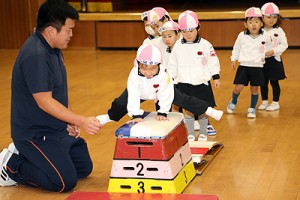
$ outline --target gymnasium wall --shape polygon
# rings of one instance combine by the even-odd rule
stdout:
[[[188,4],[187,2],[194,2],[196,1],[170,0],[160,3],[156,0],[151,3],[144,3],[139,6],[136,0],[112,0],[114,11],[107,13],[80,13],[80,20],[76,24],[73,37],[69,45],[70,48],[77,48],[104,49],[111,48],[115,49],[130,48],[137,48],[146,37],[146,35],[140,17],[141,12],[152,7],[161,5],[169,11],[173,19],[177,20],[178,15],[185,9],[191,9],[197,12],[201,25],[201,35],[212,43],[216,47],[232,47],[238,33],[244,29],[243,22],[243,16],[244,8],[239,8],[241,5],[228,1],[216,0],[215,6],[212,1],[204,0],[200,0],[201,3]],[[36,13],[43,0],[0,0],[0,49],[19,49],[33,31],[36,23]],[[284,18],[282,26],[286,33],[290,47],[300,47],[300,6],[294,1],[286,0],[284,9],[281,9],[281,13]],[[195,5],[207,5],[207,8],[199,10]]]

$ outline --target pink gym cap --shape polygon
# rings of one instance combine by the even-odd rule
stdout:
[[[252,8],[248,8],[245,13],[245,16],[246,18],[249,17],[247,18],[252,17],[262,17],[261,10],[259,8],[255,7],[250,7]]]
[[[157,46],[152,44],[143,44],[138,48],[136,60],[137,60],[142,63],[146,65],[155,65],[161,63],[161,52]]]
[[[170,17],[169,14],[164,8],[160,7],[155,7],[151,9],[148,14],[148,22],[152,24],[155,24],[156,23],[166,15]]]
[[[279,10],[278,5],[277,7],[274,3],[270,2],[267,2],[269,3],[265,3],[262,7],[261,9],[262,15],[269,16],[275,15],[279,15]]]
[[[178,31],[179,29],[179,25],[175,22],[171,20],[172,21],[169,21],[165,23],[164,24],[161,28],[160,27],[158,31],[160,35],[161,33],[162,35],[162,32],[170,30]]]
[[[199,20],[197,14],[195,12],[188,10],[185,11],[179,15],[178,20],[179,26],[181,30],[187,30],[185,31],[192,30],[198,27],[199,23]]]

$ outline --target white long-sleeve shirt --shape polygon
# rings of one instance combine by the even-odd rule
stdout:
[[[168,63],[167,68],[170,74],[175,80],[177,82],[184,83],[188,83],[194,85],[207,84],[213,75],[219,74],[220,70],[220,65],[219,60],[211,43],[201,37],[197,42],[191,43],[184,43],[183,40],[178,40],[175,44],[170,55]]]
[[[140,99],[145,100],[157,100],[160,107],[160,109],[156,112],[168,114],[172,104],[174,97],[174,85],[172,80],[164,67],[160,65],[159,73],[154,76],[150,79],[148,79],[142,75],[139,74],[139,69],[136,61],[135,65],[131,71],[128,80],[127,84],[128,96],[128,102],[127,107],[129,116],[141,115],[145,112],[140,107]]]
[[[157,46],[161,50],[165,48],[167,48],[167,47],[164,43],[161,36],[159,36],[152,39],[149,39],[149,37],[144,40],[143,43],[144,44],[153,44]]]
[[[158,46],[159,43],[161,39],[161,36],[153,38],[151,38],[147,37],[143,42],[143,44],[154,44]]]
[[[267,29],[269,30],[264,29],[265,32],[267,32],[270,38],[271,42],[271,44],[270,48],[267,48],[267,52],[269,50],[274,50],[274,55],[273,55],[277,61],[281,61],[281,57],[280,57],[283,52],[288,48],[288,44],[287,40],[286,35],[282,28],[278,27],[279,28],[275,28]]]
[[[256,37],[254,38],[249,35],[244,33],[244,31],[240,32],[234,44],[231,59],[231,61],[239,61],[241,66],[256,67],[263,67],[263,66],[265,62],[265,54],[267,49],[267,45],[270,45],[270,40],[267,34],[264,32]]]
[[[170,48],[168,47],[166,48],[161,50],[162,52],[162,65],[166,67],[167,69],[169,59],[171,52]]]

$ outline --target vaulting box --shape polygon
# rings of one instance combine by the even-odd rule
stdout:
[[[174,154],[178,149],[187,143],[187,135],[185,126],[183,121],[184,117],[181,113],[172,112],[168,114],[168,121],[157,121],[156,118],[157,112],[152,112],[144,118],[143,122],[132,124],[126,124],[119,128],[116,132],[117,137],[116,142],[114,155],[114,159],[126,159],[133,160],[131,159],[156,160],[169,160]]]

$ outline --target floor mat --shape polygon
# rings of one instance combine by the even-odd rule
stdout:
[[[224,146],[223,143],[222,143],[218,141],[189,141],[189,143],[191,150],[192,156],[194,163],[194,165],[196,172],[197,175],[201,175],[211,162],[221,150]]]

